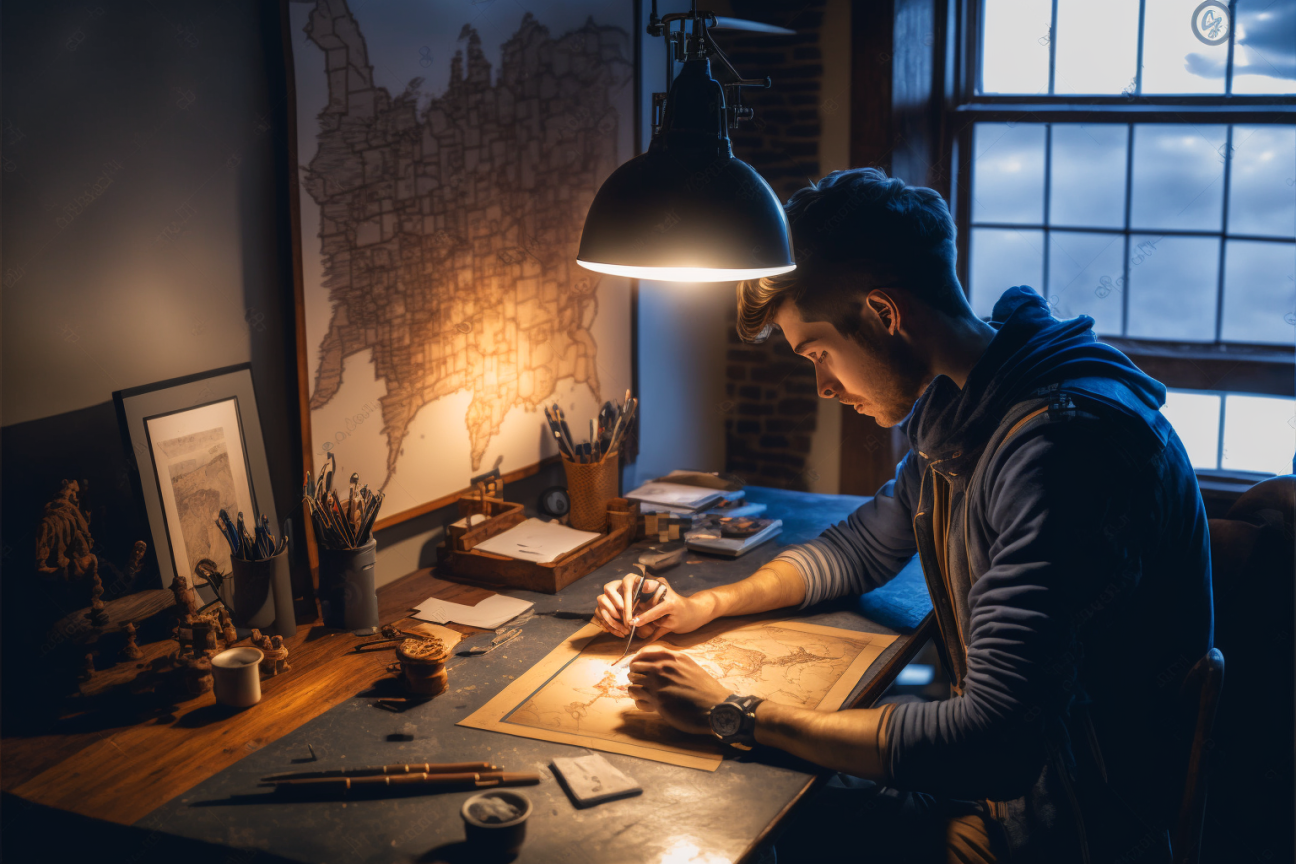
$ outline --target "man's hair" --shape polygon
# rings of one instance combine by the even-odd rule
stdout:
[[[762,342],[772,330],[774,316],[783,303],[791,299],[806,321],[827,321],[846,337],[858,337],[863,294],[872,288],[898,286],[940,311],[955,315],[965,306],[955,271],[955,225],[943,197],[931,188],[910,186],[874,167],[832,172],[821,180],[795,192],[785,205],[798,267],[789,273],[739,283],[737,290],[737,331],[743,341]]]

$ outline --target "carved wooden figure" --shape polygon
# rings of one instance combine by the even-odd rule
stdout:
[[[137,660],[143,658],[143,652],[138,646],[136,641],[137,637],[136,629],[134,623],[127,623],[124,628],[126,641],[120,651],[120,655],[123,660]]]
[[[271,638],[272,649],[275,656],[275,674],[285,673],[291,670],[291,666],[287,663],[287,659],[289,652],[286,646],[284,646],[282,636],[276,635]]]
[[[36,558],[38,572],[47,577],[56,577],[66,581],[79,581],[96,569],[97,560],[91,551],[93,543],[89,528],[89,518],[79,507],[80,485],[75,481],[63,480],[60,492],[45,506],[36,541]]]
[[[95,670],[94,656],[91,652],[84,655],[83,666],[79,675],[80,681],[89,681],[95,676]]]
[[[175,597],[177,609],[177,614],[181,620],[187,622],[198,615],[198,607],[196,594],[189,584],[187,577],[182,574],[176,574],[170,587]]]
[[[238,640],[237,633],[228,610],[223,605],[218,608],[217,615],[218,621],[220,625],[222,637],[226,644],[226,648],[232,647]]]

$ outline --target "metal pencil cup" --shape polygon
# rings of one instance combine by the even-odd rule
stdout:
[[[378,627],[378,610],[374,577],[375,573],[377,540],[372,537],[369,542],[357,548],[339,550],[318,548],[320,599],[324,626],[338,629],[357,630]]]
[[[233,592],[231,612],[235,627],[268,630],[273,623],[278,635],[289,636],[295,634],[295,620],[292,607],[291,578],[287,549],[270,558],[250,561],[235,556],[231,557]]]
[[[570,501],[570,526],[579,530],[603,532],[607,529],[607,502],[619,495],[619,461],[617,452],[610,452],[602,461],[590,464],[582,464],[563,459],[568,485],[568,493]]]

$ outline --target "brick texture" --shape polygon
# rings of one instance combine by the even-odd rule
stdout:
[[[743,102],[753,108],[755,117],[731,132],[735,155],[752,165],[772,186],[782,201],[819,176],[820,115],[822,111],[845,110],[845,106],[823,105],[820,37],[825,1],[821,0],[793,4],[771,0],[733,0],[733,15],[796,30],[796,36],[770,36],[718,31],[717,41],[741,74],[755,78],[768,75],[774,81],[771,90],[746,89]],[[777,335],[759,346],[740,343],[734,329],[736,314],[731,310],[728,322],[729,345],[726,372],[726,470],[750,483],[805,491],[817,478],[806,465],[817,423],[817,401],[813,366],[793,353],[785,339]]]

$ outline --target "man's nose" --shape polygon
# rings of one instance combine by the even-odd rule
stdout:
[[[825,370],[816,365],[816,385],[817,391],[821,398],[829,399],[834,397],[838,387],[838,383],[834,377],[828,374]]]

